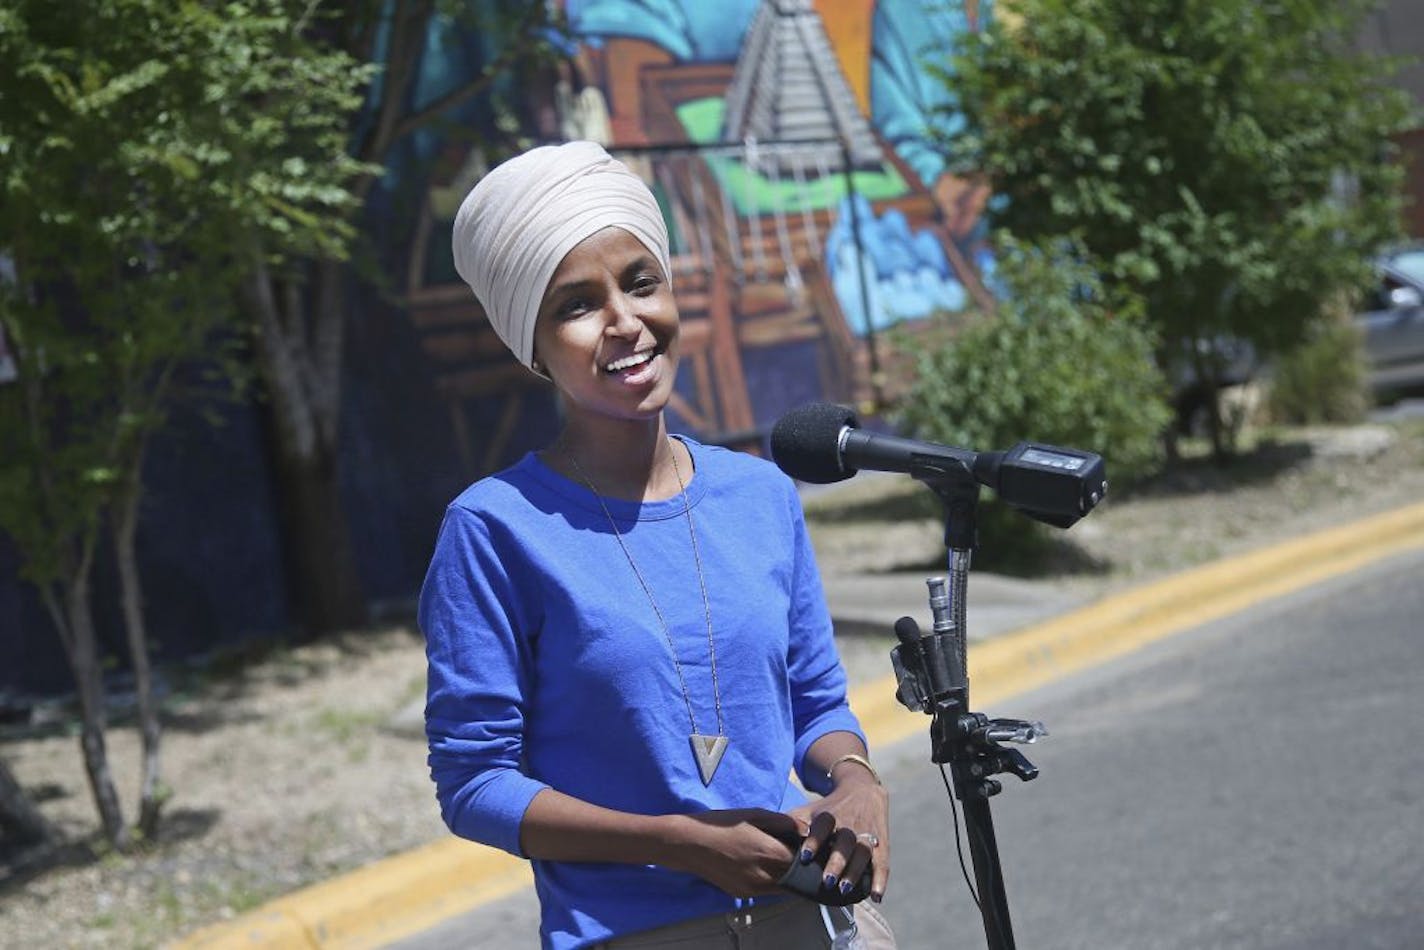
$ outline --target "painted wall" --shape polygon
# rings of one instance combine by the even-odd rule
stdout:
[[[820,0],[806,5],[818,19],[833,49],[839,70],[880,140],[893,151],[880,180],[867,181],[863,190],[866,200],[877,199],[878,211],[860,215],[860,235],[871,275],[870,314],[863,312],[856,283],[850,224],[843,194],[834,195],[837,227],[820,250],[837,280],[837,295],[852,333],[926,316],[935,310],[961,310],[970,304],[965,275],[957,274],[943,246],[947,238],[972,259],[978,208],[961,204],[965,185],[944,173],[945,158],[934,145],[931,130],[954,126],[951,97],[929,67],[946,63],[959,36],[976,27],[988,4],[906,0]],[[573,29],[581,38],[586,58],[612,41],[642,40],[667,52],[675,64],[739,63],[750,24],[763,3],[756,0],[711,4],[690,0],[567,0],[567,13]],[[636,86],[641,63],[632,59],[608,64],[596,81],[604,93]],[[938,199],[928,214],[908,216],[886,205],[891,199],[926,193]],[[634,124],[625,137],[633,145],[650,131]],[[710,136],[689,123],[688,136],[704,140]],[[715,108],[716,97],[683,108]],[[929,227],[937,222],[946,226],[938,234]]]
[[[564,0],[571,31],[570,64],[529,109],[530,133],[536,142],[588,138],[601,142],[649,181],[663,206],[674,242],[674,284],[690,339],[674,419],[697,436],[750,446],[789,405],[777,392],[862,402],[887,394],[887,329],[983,304],[988,296],[980,281],[983,191],[948,173],[932,132],[955,123],[951,98],[931,67],[946,65],[958,39],[978,26],[989,5],[971,0]],[[440,159],[427,183],[407,286],[412,312],[438,388],[449,404],[452,436],[472,477],[511,459],[511,434],[526,430],[530,413],[547,415],[547,395],[502,353],[477,306],[459,283],[449,259],[449,228],[459,201],[490,163],[485,155],[428,138],[422,157]],[[459,57],[431,57],[421,86],[433,95],[459,81]],[[838,150],[785,143],[811,136],[843,138],[856,148],[849,175]],[[502,404],[494,428],[473,425],[491,402]],[[797,377],[794,387],[761,377]]]
[[[685,359],[672,412],[675,428],[759,452],[771,423],[793,405],[814,399],[864,400],[876,394],[874,346],[884,361],[887,327],[915,325],[937,310],[962,310],[983,293],[975,276],[982,195],[945,173],[927,129],[952,119],[944,92],[925,67],[984,17],[988,4],[957,0],[777,0],[807,17],[829,54],[780,69],[818,68],[874,157],[857,163],[851,174],[806,152],[789,164],[760,164],[738,138],[724,148],[726,107],[762,4],[757,0],[565,0],[575,34],[570,67],[532,91],[517,120],[529,140],[596,137],[646,177],[662,202],[675,238],[674,282],[685,321]],[[454,210],[490,160],[446,128],[424,130],[407,141],[373,196],[367,222],[390,285],[384,294],[365,288],[354,299],[343,393],[342,486],[364,582],[375,601],[407,606],[417,593],[443,506],[462,486],[547,440],[558,426],[552,393],[506,354],[450,262],[449,239]],[[224,425],[214,430],[196,413],[178,413],[151,453],[148,494],[138,544],[158,656],[169,661],[282,630],[289,621],[261,405],[223,407]],[[36,598],[18,582],[15,556],[0,539],[0,709],[69,688],[62,657]],[[484,39],[436,28],[411,106],[432,100],[480,68],[492,53]],[[111,570],[101,565],[98,581],[100,634],[121,671],[123,650]],[[497,119],[483,106],[471,103],[452,124],[489,130]],[[793,125],[801,118],[790,106],[780,116]],[[0,343],[0,381],[7,364]]]

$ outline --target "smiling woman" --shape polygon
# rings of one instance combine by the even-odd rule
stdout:
[[[679,319],[670,278],[666,224],[647,185],[594,143],[578,142],[528,151],[489,173],[467,196],[455,220],[454,259],[501,337],[523,364],[554,382],[564,410],[562,431],[550,446],[469,487],[448,508],[420,601],[428,658],[426,722],[430,766],[445,821],[453,832],[533,860],[545,948],[624,947],[723,948],[750,927],[766,942],[798,947],[894,947],[882,917],[847,905],[884,894],[889,872],[888,802],[846,701],[846,684],[795,487],[766,461],[668,434],[664,415],[678,368]],[[789,886],[794,862],[814,883]],[[810,803],[801,787],[825,794]]]
[[[671,394],[677,369],[678,314],[670,285],[658,261],[631,232],[610,226],[583,240],[560,262],[536,319],[533,365],[555,383],[564,400],[565,413],[587,414],[591,417],[571,427],[598,426],[602,415],[614,419],[646,418],[659,413]]]

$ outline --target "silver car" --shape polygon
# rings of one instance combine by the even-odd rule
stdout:
[[[1411,245],[1383,255],[1379,262],[1380,281],[1366,300],[1366,310],[1358,315],[1357,322],[1363,331],[1369,386],[1377,393],[1424,387],[1424,245]]]

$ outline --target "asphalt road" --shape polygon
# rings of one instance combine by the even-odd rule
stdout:
[[[1046,721],[1052,736],[1025,750],[1043,774],[1030,785],[1009,778],[993,806],[1013,925],[1019,948],[1078,948],[1284,948],[1317,950],[1424,947],[1424,664],[1424,552],[1377,565],[1192,631],[985,712]],[[929,763],[927,737],[876,752],[893,794],[894,877],[884,906],[903,950],[984,947],[983,925],[961,879],[940,772]],[[537,909],[526,891],[395,945],[403,950],[456,947],[523,950],[537,947]]]
[[[1044,719],[1053,735],[1027,751],[1043,773],[1030,785],[1011,779],[993,806],[1017,946],[1028,948],[1292,948],[1296,950],[1424,947],[1424,742],[1424,555],[1414,554],[1322,585],[1171,639],[1142,653],[1017,700],[991,714]],[[903,949],[984,946],[983,928],[958,871],[937,769],[896,763],[892,837],[896,844],[893,895],[885,902]]]

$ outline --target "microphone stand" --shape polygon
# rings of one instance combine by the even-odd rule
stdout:
[[[954,795],[962,804],[976,882],[977,898],[989,950],[1011,950],[1015,946],[989,799],[1000,792],[1003,784],[991,777],[1009,771],[1025,782],[1037,778],[1038,770],[1019,750],[1002,747],[1001,742],[1031,743],[1047,732],[1042,723],[1008,719],[993,719],[969,709],[966,652],[965,598],[972,551],[977,545],[976,516],[980,487],[967,467],[930,462],[909,473],[935,491],[945,505],[945,543],[949,557],[949,580],[941,577],[927,579],[935,630],[923,637],[912,618],[902,618],[894,627],[902,643],[891,651],[898,682],[897,697],[906,707],[931,714],[932,762],[949,765]]]

